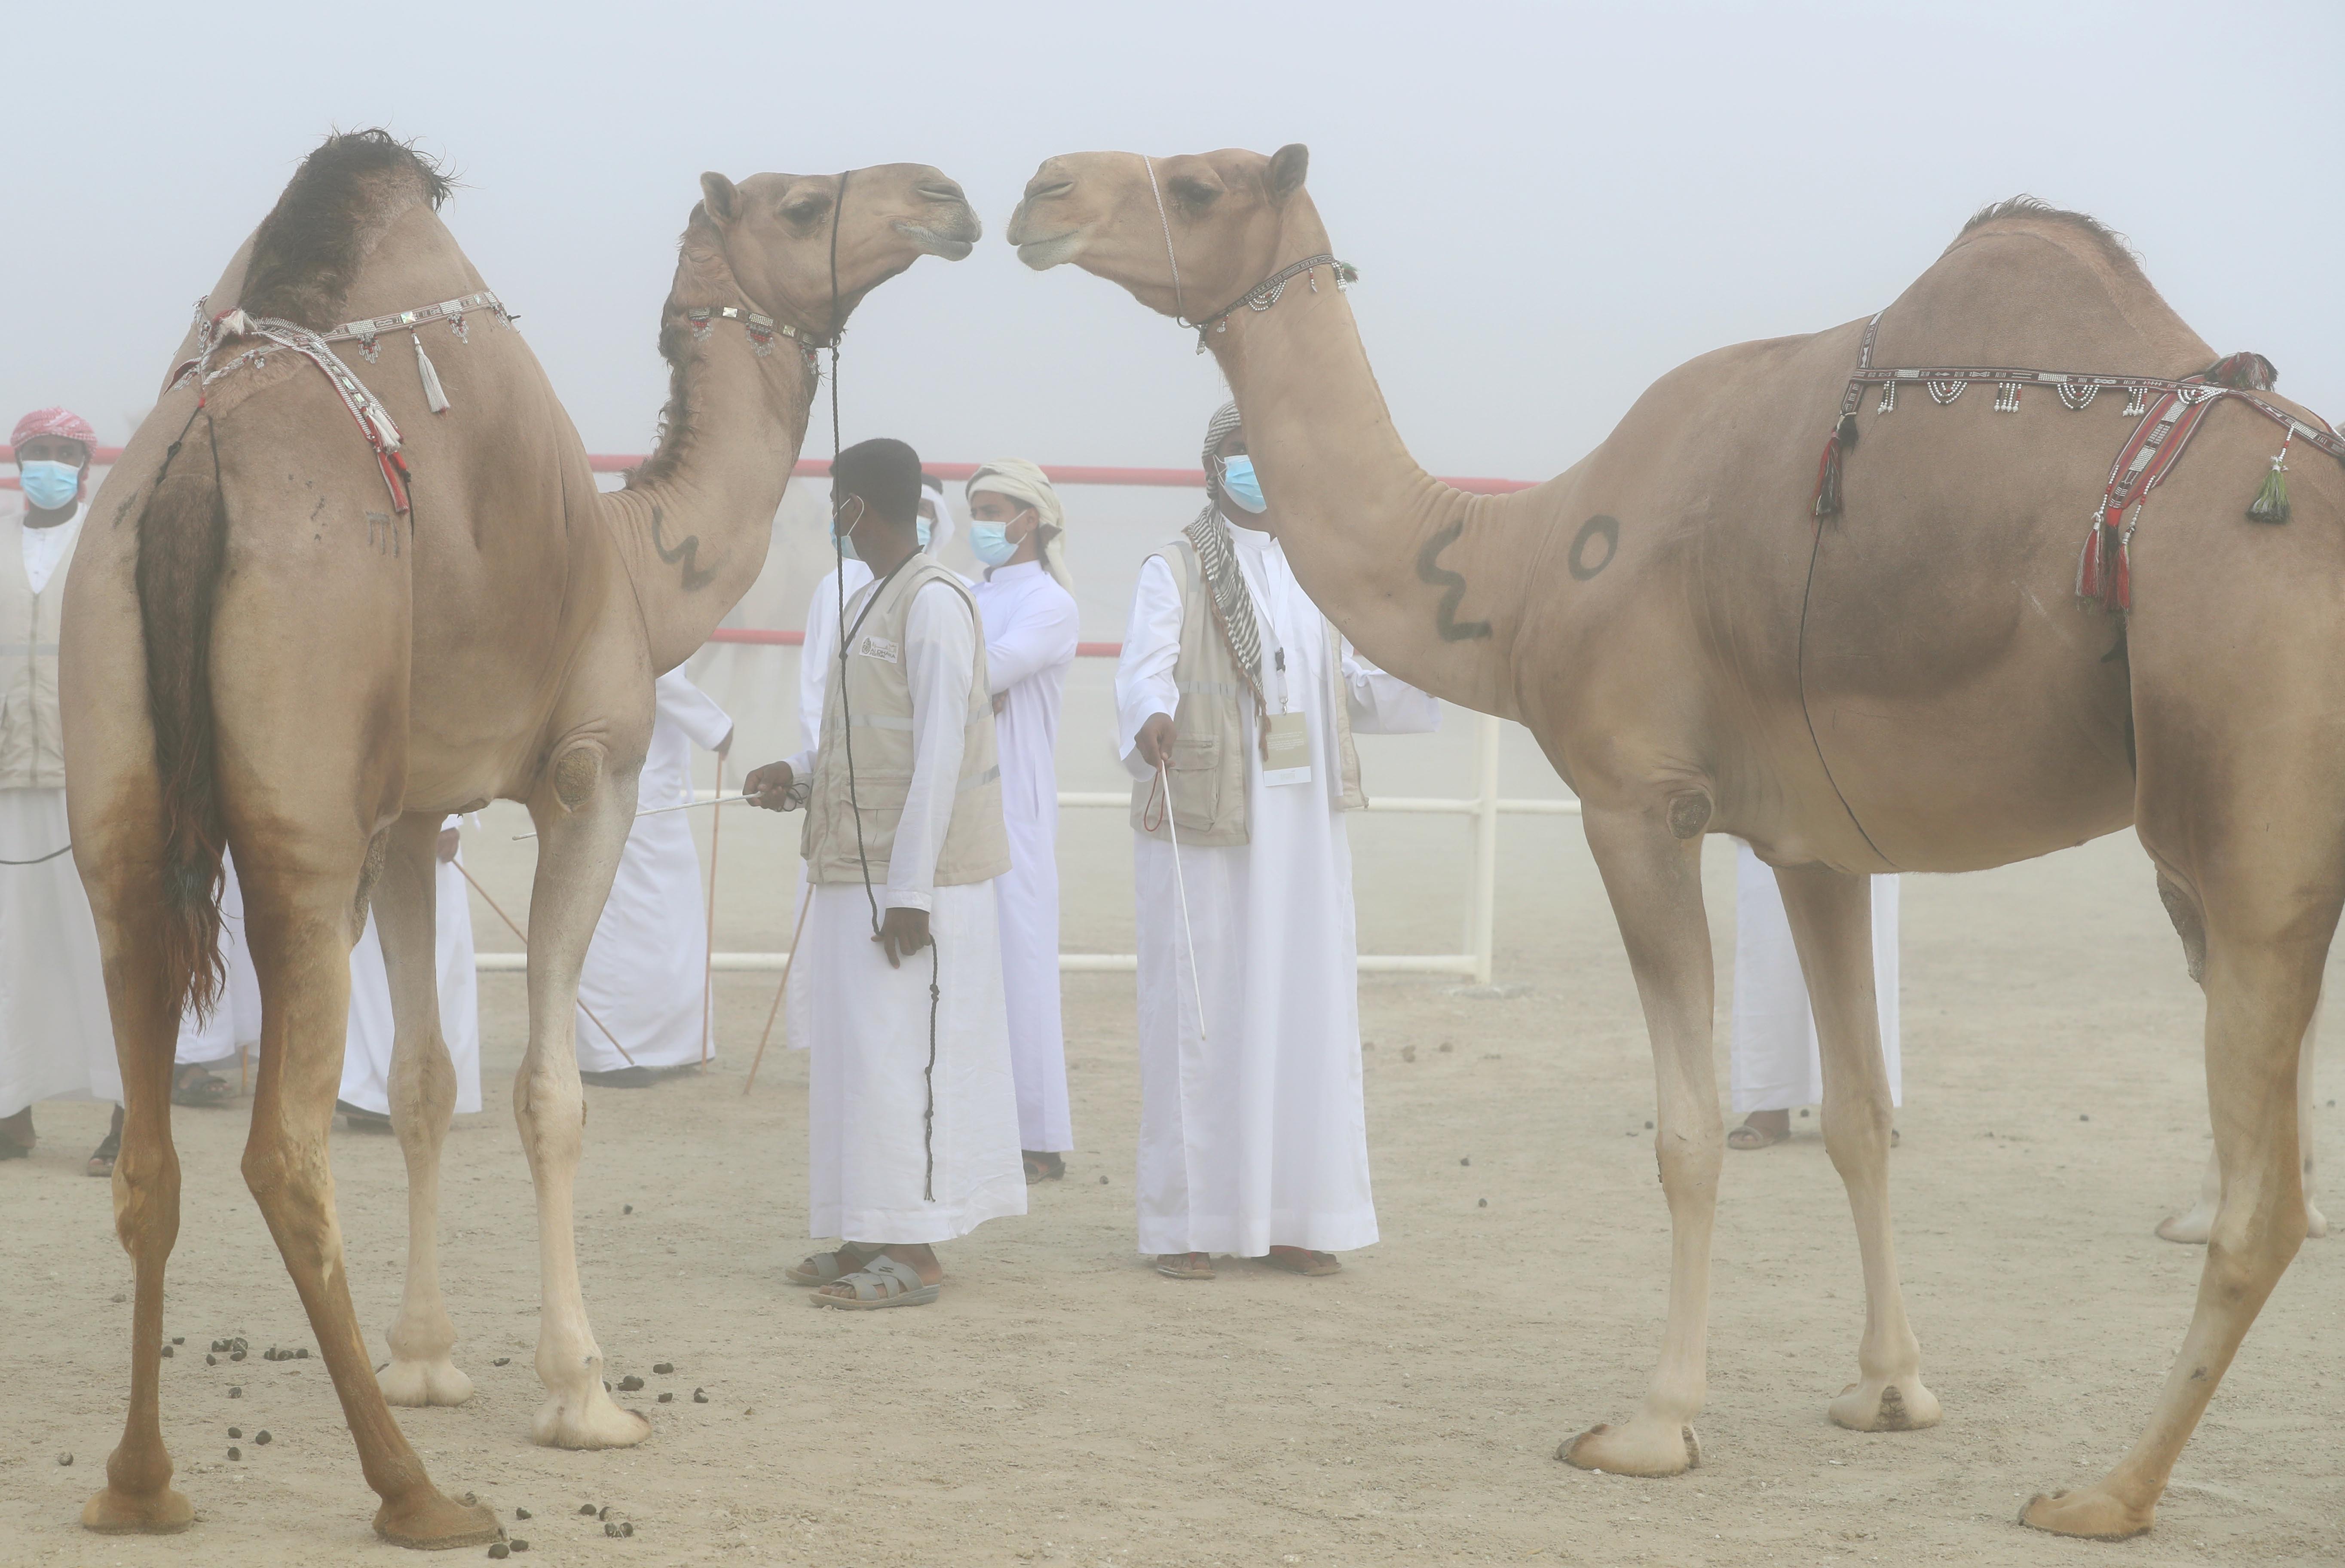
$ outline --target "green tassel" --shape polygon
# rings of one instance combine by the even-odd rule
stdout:
[[[2249,520],[2268,524],[2286,524],[2290,517],[2285,466],[2279,457],[2275,457],[2258,494],[2245,514]]]

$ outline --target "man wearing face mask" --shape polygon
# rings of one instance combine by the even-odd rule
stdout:
[[[936,1298],[944,1275],[932,1247],[996,1217],[1025,1212],[993,891],[989,883],[1010,866],[984,646],[968,586],[918,549],[919,461],[905,443],[878,439],[842,452],[832,471],[835,539],[875,574],[840,609],[842,654],[828,677],[817,744],[749,774],[743,791],[766,809],[807,810],[801,846],[813,891],[790,981],[791,1032],[809,1044],[809,1222],[812,1234],[844,1240],[788,1271],[793,1282],[817,1286],[817,1305],[856,1309],[921,1305]]]
[[[1226,404],[1209,423],[1203,453],[1210,503],[1190,527],[1143,563],[1117,677],[1121,754],[1132,777],[1142,1107],[1138,1208],[1140,1248],[1171,1278],[1212,1279],[1213,1252],[1259,1258],[1294,1274],[1327,1275],[1341,1268],[1334,1255],[1377,1239],[1365,1145],[1351,868],[1342,813],[1365,807],[1353,732],[1428,732],[1438,725],[1438,703],[1356,657],[1298,585],[1278,545],[1275,503],[1256,478],[1235,404]]]
[[[1064,560],[1064,516],[1054,489],[1040,467],[1020,458],[983,463],[967,483],[971,550],[988,570],[971,590],[981,614],[1002,774],[1003,810],[1011,850],[1011,869],[995,881],[1005,993],[1026,1181],[1061,1180],[1071,1146],[1059,970],[1059,894],[1055,845],[1058,815],[1055,741],[1065,676],[1076,655],[1080,620]]]
[[[87,423],[66,410],[51,408],[27,414],[11,436],[21,494],[0,493],[0,1159],[28,1156],[36,1144],[32,1105],[50,1098],[94,1098],[116,1104],[117,1127],[91,1161],[111,1171],[122,1097],[94,918],[69,850],[57,688],[59,613],[77,539],[96,435]]]

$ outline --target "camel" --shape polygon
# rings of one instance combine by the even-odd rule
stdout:
[[[628,831],[652,719],[653,679],[696,648],[757,575],[808,417],[816,357],[866,293],[925,254],[965,257],[981,231],[959,187],[929,167],[894,164],[827,177],[702,175],[659,335],[673,377],[657,450],[618,493],[598,495],[583,445],[538,364],[436,213],[450,186],[431,163],[379,131],[325,141],[226,268],[179,354],[203,363],[171,382],[98,496],[67,604],[61,658],[74,852],[96,911],[128,1106],[113,1188],[118,1236],[136,1263],[131,1401],[124,1436],[82,1521],[100,1532],[170,1532],[191,1522],[157,1429],[164,1267],[178,1230],[179,1183],[167,1094],[178,1017],[216,993],[220,846],[232,845],[265,1005],[262,1053],[243,1171],[301,1298],[380,1506],[374,1530],[397,1544],[437,1549],[495,1539],[495,1514],[438,1492],[387,1409],[468,1398],[436,1272],[437,1164],[455,1092],[433,981],[432,850],[442,814],[505,798],[526,803],[539,833],[528,975],[531,1033],[513,1102],[537,1196],[543,1300],[535,1441],[576,1449],[638,1443],[650,1423],[611,1400],[580,1288],[571,1217],[585,1118],[572,1036],[580,966]],[[327,1154],[348,1006],[347,959],[372,901],[395,1001],[391,1117],[410,1173],[409,1273],[380,1382],[353,1316]],[[343,390],[301,333],[381,313],[335,357],[360,392]],[[394,423],[404,446],[379,453],[366,424]]]
[[[1091,151],[1050,158],[1028,184],[1008,235],[1032,269],[1074,263],[1198,331],[1230,382],[1298,578],[1368,657],[1443,698],[1525,723],[1582,803],[1586,837],[1618,917],[1656,1054],[1658,1165],[1675,1237],[1660,1364],[1632,1420],[1590,1428],[1558,1451],[1579,1467],[1648,1477],[1679,1474],[1700,1461],[1710,1245],[1724,1141],[1712,1060],[1712,964],[1698,869],[1705,833],[1742,836],[1778,871],[1822,1037],[1827,1147],[1852,1202],[1868,1301],[1854,1382],[1828,1404],[1834,1421],[1864,1431],[1910,1431],[1940,1420],[1900,1293],[1886,1188],[1890,1114],[1872,993],[1867,873],[1993,868],[2135,825],[2208,999],[2206,1056],[2223,1188],[2192,1325],[2146,1433],[2098,1483],[2033,1500],[2025,1522],[2061,1534],[2119,1538],[2148,1529],[2169,1470],[2258,1310],[2307,1233],[2298,1161],[2296,1067],[2345,888],[2344,474],[2306,443],[2334,441],[2313,415],[2263,394],[2295,442],[2291,524],[2242,520],[2283,431],[2226,391],[2147,504],[2125,578],[2092,509],[2136,421],[2066,382],[1961,392],[1908,382],[1893,408],[1853,382],[1869,322],[1718,350],[1661,377],[1597,449],[1555,480],[1513,495],[1467,495],[1434,481],[1410,458],[1383,403],[1306,181],[1306,148],[1166,158]],[[2216,357],[2160,299],[2120,241],[2093,220],[2025,199],[1986,209],[1878,320],[1874,367],[2025,367],[2180,379]],[[2104,551],[2085,586],[2130,596],[2130,614],[2084,613],[2078,552],[2088,532]],[[1499,265],[1497,287],[1535,288],[1538,273]],[[2227,385],[2267,385],[2243,355]]]

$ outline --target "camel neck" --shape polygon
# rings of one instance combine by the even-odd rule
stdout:
[[[695,324],[684,312],[700,303],[739,304],[744,300],[689,299],[679,290],[663,313],[663,343],[675,368],[660,448],[623,490],[600,497],[645,615],[655,670],[671,668],[699,647],[761,571],[771,541],[774,518],[803,443],[816,379],[794,339],[758,335],[739,321],[721,318]]]
[[[1508,657],[1532,545],[1509,499],[1470,495],[1433,480],[1413,459],[1397,433],[1366,358],[1349,302],[1324,269],[1289,281],[1280,300],[1263,311],[1239,310],[1206,338],[1244,413],[1247,442],[1275,509],[1278,540],[1302,586],[1370,660],[1436,696],[1483,710],[1511,716],[1516,708]],[[1279,253],[1279,264],[1329,249],[1325,230],[1305,197],[1298,195]]]

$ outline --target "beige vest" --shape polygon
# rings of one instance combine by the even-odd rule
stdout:
[[[24,566],[22,514],[0,516],[0,789],[63,789],[65,781],[61,746],[58,688],[58,651],[60,616],[69,570],[78,544],[78,533],[67,545],[40,594],[35,594]]]
[[[819,750],[801,840],[810,879],[822,883],[860,883],[867,860],[873,888],[884,886],[895,836],[914,772],[914,708],[905,657],[906,627],[915,592],[929,582],[944,582],[969,605],[975,635],[973,669],[958,789],[932,881],[939,886],[975,883],[1010,870],[981,617],[963,583],[923,554],[906,563],[862,611],[850,600],[847,626],[853,628],[843,674],[835,667],[827,678]],[[850,801],[845,715],[853,718],[853,798]],[[860,855],[854,811],[860,808]]]
[[[1183,535],[1154,552],[1167,562],[1182,588],[1183,609],[1175,676],[1178,697],[1171,763],[1171,829],[1164,823],[1164,801],[1150,806],[1154,780],[1134,783],[1129,820],[1135,830],[1166,840],[1177,828],[1179,842],[1200,847],[1224,847],[1249,843],[1246,754],[1241,704],[1254,699],[1222,634],[1196,548]],[[1332,624],[1326,624],[1326,666],[1330,677],[1322,697],[1335,719],[1339,772],[1330,788],[1339,810],[1363,810],[1366,804],[1342,683],[1340,642]]]

